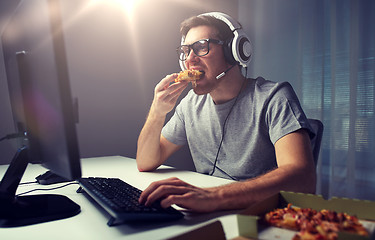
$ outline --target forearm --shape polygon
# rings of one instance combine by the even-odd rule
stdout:
[[[140,171],[152,171],[162,164],[169,155],[179,147],[175,146],[169,146],[165,147],[165,140],[163,145],[161,141],[161,131],[163,127],[167,113],[171,111],[175,105],[178,98],[189,83],[185,82],[170,84],[177,76],[177,74],[171,74],[162,79],[155,87],[154,98],[150,111],[145,124],[139,136],[137,146],[137,166]]]
[[[155,169],[162,164],[163,160],[161,157],[160,141],[161,131],[165,120],[165,116],[159,116],[153,113],[152,109],[151,109],[148,116],[144,126],[139,136],[137,146],[137,155],[136,160],[139,171],[150,171]]]
[[[257,178],[241,182],[238,182],[210,189],[216,196],[217,210],[240,209],[248,207],[253,204],[276,194],[281,190],[298,192],[313,193],[315,192],[315,188],[316,180],[315,171],[307,168],[302,169],[292,166],[285,165]]]

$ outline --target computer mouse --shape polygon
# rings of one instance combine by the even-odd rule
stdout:
[[[54,184],[58,183],[69,182],[72,180],[69,180],[54,173],[50,171],[48,171],[45,173],[40,175],[35,178],[39,184],[46,185]]]

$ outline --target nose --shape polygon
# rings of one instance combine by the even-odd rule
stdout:
[[[199,61],[199,56],[196,55],[192,49],[191,48],[190,53],[187,57],[185,61],[185,66],[186,64],[187,68],[190,63],[195,63]]]

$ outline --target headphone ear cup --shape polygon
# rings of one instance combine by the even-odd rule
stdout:
[[[229,64],[234,65],[238,64],[233,55],[232,50],[232,44],[233,39],[228,39],[230,40],[225,41],[223,45],[223,48],[224,56],[226,60]]]
[[[250,62],[252,55],[252,48],[250,40],[245,36],[247,35],[241,35],[236,38],[236,56],[235,58],[242,64],[246,64],[246,65]]]

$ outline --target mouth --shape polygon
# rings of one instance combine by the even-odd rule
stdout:
[[[197,70],[201,73],[202,73],[199,79],[203,78],[205,73],[205,71],[201,70]]]
[[[192,87],[195,88],[197,87],[200,81],[204,78],[205,72],[202,70],[198,70],[201,74],[199,77],[199,79],[196,79],[196,80],[192,82]]]
[[[191,82],[193,88],[197,87],[198,82],[199,82],[203,79],[205,75],[205,71],[197,67],[193,67],[188,69],[191,70],[201,73],[189,82]]]
[[[195,70],[198,70],[201,74],[198,80],[197,81],[201,80],[204,76],[205,75],[205,71],[197,69]]]

